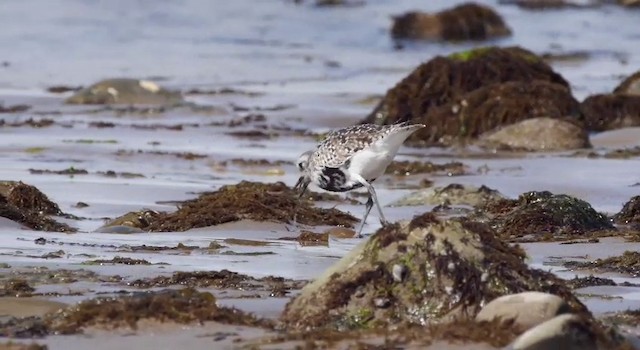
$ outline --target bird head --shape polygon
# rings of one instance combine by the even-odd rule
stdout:
[[[296,165],[301,173],[302,173],[299,179],[294,187],[294,191],[298,192],[300,197],[303,196],[308,186],[311,181],[308,171],[308,167],[309,159],[313,151],[307,151],[302,153],[298,159]]]
[[[309,159],[313,151],[306,151],[300,155],[296,163],[297,167],[298,167],[299,171],[304,172],[306,171],[308,165]]]

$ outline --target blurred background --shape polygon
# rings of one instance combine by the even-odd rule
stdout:
[[[392,17],[414,10],[433,13],[454,7],[462,1],[380,0],[348,1],[338,6],[318,6],[315,0],[250,0],[235,1],[213,0],[74,0],[60,1],[38,0],[3,0],[0,4],[0,94],[36,92],[53,85],[85,86],[101,79],[117,77],[145,78],[160,82],[166,87],[231,86],[293,94],[360,93],[383,93],[417,65],[435,56],[484,45],[521,46],[539,54],[578,54],[579,59],[556,62],[553,67],[570,81],[579,100],[593,93],[608,91],[620,81],[621,77],[637,70],[640,65],[640,8],[589,1],[567,1],[563,7],[540,10],[494,1],[477,1],[489,6],[502,17],[512,32],[510,36],[484,41],[443,42],[433,41],[407,43],[400,50],[391,36]]]

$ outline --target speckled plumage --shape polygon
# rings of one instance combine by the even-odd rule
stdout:
[[[310,157],[308,165],[309,169],[316,169],[320,167],[338,167],[342,165],[357,152],[364,149],[376,141],[381,140],[384,136],[407,127],[406,125],[385,125],[364,124],[360,125],[356,125],[330,132],[319,144],[315,151]]]
[[[370,194],[364,219],[363,225],[374,201],[378,207],[382,221],[385,221],[371,182],[383,174],[386,168],[394,158],[399,148],[409,135],[426,126],[419,124],[411,124],[403,123],[392,125],[380,125],[366,124],[352,126],[330,132],[324,140],[320,142],[315,150],[303,153],[297,163],[302,175],[296,186],[304,192],[309,183],[313,183],[326,190],[336,192],[342,192],[365,186]]]

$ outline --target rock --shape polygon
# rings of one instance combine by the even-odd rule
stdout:
[[[640,71],[635,72],[635,73],[628,77],[615,88],[614,91],[615,94],[640,95]]]
[[[512,345],[514,350],[547,350],[551,349],[574,350],[598,350],[599,348],[596,342],[597,337],[589,320],[579,316],[571,314],[564,314],[547,321],[527,331],[517,338]]]
[[[636,126],[640,126],[640,95],[616,94],[600,94],[590,96],[581,103],[581,109],[584,116],[586,129],[590,131],[602,131]]]
[[[507,26],[501,16],[490,7],[474,3],[466,3],[434,14],[419,12],[409,12],[395,17],[391,32],[392,37],[396,39],[449,40],[453,41],[468,40],[483,40],[511,35],[511,31]]]
[[[152,82],[143,80],[123,78],[115,78],[101,81],[79,91],[67,98],[65,102],[69,104],[138,104],[161,105],[169,105],[176,104],[184,102],[180,93],[167,90]]]
[[[614,230],[615,228],[605,215],[595,211],[590,204],[577,198],[562,194],[556,195],[546,191],[538,192],[534,191],[521,194],[517,200],[501,199],[487,202],[475,211],[471,217],[488,223],[495,228],[502,239],[512,239],[523,240],[534,239],[538,240],[551,239],[562,239],[574,236],[583,236],[595,231],[608,230]]]
[[[46,215],[61,215],[63,214],[58,205],[50,200],[46,195],[33,186],[28,185],[21,182],[9,181],[0,181],[0,217],[3,217],[34,230],[66,232],[74,232],[75,229],[63,223],[58,223]]]
[[[358,220],[351,215],[335,209],[316,208],[308,201],[299,199],[297,194],[292,189],[281,182],[273,183],[264,183],[243,181],[235,185],[222,186],[218,191],[202,194],[198,198],[181,203],[180,208],[174,213],[162,213],[147,227],[147,231],[184,231],[190,229],[215,225],[247,219],[252,220],[288,223],[292,221],[295,214],[298,222],[308,225],[327,225],[351,227]]]
[[[524,120],[501,128],[495,131],[491,131],[480,136],[479,144],[484,147],[489,148],[508,149],[532,151],[559,151],[586,148],[590,147],[588,134],[584,128],[577,123],[565,120],[542,117]]]
[[[503,320],[513,319],[515,327],[523,330],[531,328],[543,322],[553,318],[561,314],[569,312],[571,308],[564,300],[556,295],[538,292],[525,292],[521,293],[508,295],[496,298],[483,307],[476,317],[476,321],[489,321],[495,318],[500,318]]]
[[[631,225],[634,227],[640,227],[640,196],[634,196],[625,204],[619,213],[615,214],[613,218],[615,223],[623,225]]]
[[[334,227],[329,229],[324,232],[324,233],[333,238],[339,239],[348,238],[353,238],[357,236],[357,233],[352,229],[347,228],[343,227]]]
[[[497,239],[494,231],[487,225],[462,219],[441,221],[427,213],[413,219],[410,223],[395,223],[382,228],[369,239],[358,246],[314,281],[303,288],[300,294],[288,304],[281,319],[289,329],[369,329],[373,328],[396,329],[411,325],[425,325],[435,321],[444,322],[456,319],[473,318],[485,303],[502,295],[530,291],[553,293],[566,301],[573,312],[586,313],[586,308],[570,291],[559,278],[548,272],[529,268],[524,261],[524,252]]]
[[[499,48],[489,47],[454,54],[447,57],[438,56],[419,66],[409,75],[388,91],[384,98],[363,122],[378,124],[390,124],[410,120],[417,123],[428,123],[429,127],[414,133],[408,140],[413,143],[434,144],[442,143],[442,139],[475,137],[487,131],[525,119],[540,117],[565,118],[579,115],[579,104],[572,96],[567,82],[540,58],[528,51],[518,47]]]
[[[466,186],[458,184],[451,184],[445,187],[429,188],[419,190],[408,195],[389,205],[392,206],[397,206],[440,205],[462,205],[477,206],[489,200],[503,199],[505,197],[497,191],[484,186],[478,188],[470,186]]]
[[[135,233],[142,233],[161,215],[157,212],[152,210],[144,209],[140,211],[130,212],[112,220],[99,228],[95,230],[95,232],[128,234]]]

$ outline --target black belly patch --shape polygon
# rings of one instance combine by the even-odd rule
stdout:
[[[335,192],[345,192],[354,189],[362,187],[363,185],[359,183],[347,184],[347,178],[344,172],[341,168],[336,168],[324,167],[321,172],[319,179],[319,187],[325,190]]]

